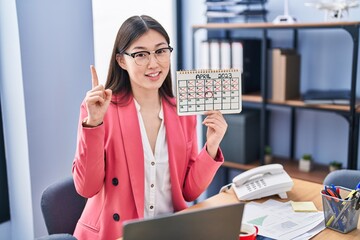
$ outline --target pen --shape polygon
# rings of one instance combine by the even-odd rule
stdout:
[[[354,198],[357,192],[356,190],[352,190],[345,199],[346,200],[350,200]],[[344,204],[345,203],[347,202],[343,202],[343,206]]]
[[[326,226],[330,226],[335,218],[334,216],[335,214],[332,208],[332,207],[327,200],[323,201],[326,202],[327,206],[327,207],[331,212],[331,216],[327,222],[326,221]]]
[[[331,198],[332,196],[335,202],[339,202],[339,197],[337,195],[336,190],[335,192],[330,188],[326,188],[326,190],[325,190],[327,194],[331,196]]]
[[[344,227],[340,218],[341,218],[344,212],[351,206],[351,202],[347,202],[347,203],[340,212],[337,216],[334,221],[335,223],[338,222],[340,230],[343,231],[345,231]]]
[[[335,185],[333,184],[331,184],[331,188],[334,194],[335,195],[340,199],[341,199],[340,192],[340,191],[339,187],[335,187]]]
[[[359,182],[356,188],[356,191],[352,197],[355,198],[353,197],[357,197],[357,201],[355,206],[355,210],[359,210],[360,208],[360,196],[356,196],[359,195],[360,189],[360,182]]]
[[[334,184],[331,184],[331,188],[330,188],[335,196],[339,199],[341,199],[340,192],[340,191],[339,187],[335,187]]]
[[[331,207],[331,208],[333,211],[335,215],[337,215],[339,210],[338,211],[338,207],[336,203],[335,202],[340,202],[339,201],[339,200],[333,193],[331,189],[330,189],[326,186],[325,185],[325,190],[322,190],[322,192],[325,196],[327,200],[327,202]],[[333,204],[332,199],[335,199],[333,200],[335,201]],[[329,200],[330,202],[330,203],[328,202]]]

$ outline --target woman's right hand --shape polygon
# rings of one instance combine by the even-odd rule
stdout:
[[[111,100],[112,94],[112,89],[105,89],[103,85],[99,85],[98,78],[95,67],[92,64],[90,67],[92,79],[92,90],[88,91],[86,95],[85,100],[88,116],[85,122],[87,126],[96,126],[100,125],[103,121],[104,116],[107,110]]]

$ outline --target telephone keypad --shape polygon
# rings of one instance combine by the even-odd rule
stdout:
[[[258,179],[260,180],[256,180],[252,182],[245,184],[246,187],[249,192],[251,192],[257,190],[257,188],[262,189],[260,188],[266,187],[266,181],[265,183],[264,179]]]

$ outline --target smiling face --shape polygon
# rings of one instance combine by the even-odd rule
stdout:
[[[151,52],[148,63],[144,65],[139,66],[135,61],[134,57],[124,54],[118,55],[117,61],[121,68],[125,69],[128,73],[130,78],[131,87],[134,95],[144,93],[151,91],[158,92],[159,88],[160,88],[169,72],[170,66],[170,56],[168,61],[159,62],[156,58],[153,52],[159,49],[168,47],[167,41],[161,34],[154,30],[151,29],[144,34],[132,43],[126,51],[126,53],[131,54],[136,52],[145,51]]]

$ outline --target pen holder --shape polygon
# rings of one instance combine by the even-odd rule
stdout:
[[[354,198],[350,200],[344,200],[352,190],[342,187],[338,187],[340,190],[341,199],[334,197],[321,193],[322,197],[323,210],[324,214],[325,222],[326,227],[337,231],[343,233],[347,233],[357,228],[359,216],[360,211],[356,210],[355,207],[358,198]]]

